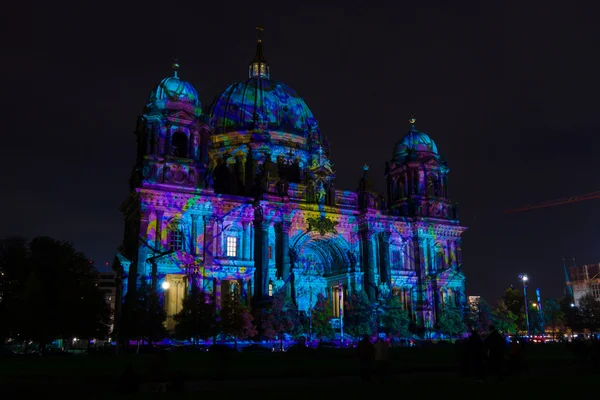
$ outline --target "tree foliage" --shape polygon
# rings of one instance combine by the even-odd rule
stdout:
[[[208,294],[203,291],[197,290],[193,290],[182,300],[182,307],[179,313],[174,316],[176,322],[175,331],[176,336],[180,338],[195,342],[199,339],[206,340],[217,335],[216,316],[216,310],[214,302],[210,301]]]
[[[492,324],[492,311],[490,306],[484,299],[480,299],[477,305],[470,306],[465,316],[465,323],[473,329],[477,331],[481,335],[487,335],[489,329]]]
[[[372,335],[375,329],[375,319],[373,306],[369,302],[368,298],[364,292],[360,291],[347,296],[345,302],[344,328],[346,332],[355,338],[359,338],[364,335]]]
[[[506,334],[516,333],[517,329],[517,318],[509,309],[506,304],[504,300],[499,300],[496,306],[492,312],[492,321],[497,329],[497,330]]]
[[[407,338],[410,334],[409,330],[410,320],[408,312],[403,309],[403,305],[398,296],[389,296],[385,301],[383,308],[383,313],[380,318],[386,332],[389,336],[397,338]]]
[[[7,238],[0,241],[0,295],[2,299],[0,305],[0,314],[2,318],[1,334],[5,337],[10,336],[38,342],[42,348],[54,339],[76,337],[84,339],[103,338],[107,335],[110,323],[110,310],[95,283],[97,272],[91,261],[86,258],[84,254],[76,251],[70,243],[46,237],[37,237],[27,244],[23,238]]]
[[[438,321],[439,329],[442,334],[451,338],[459,336],[464,333],[465,330],[464,319],[461,311],[459,307],[445,306],[441,310],[441,314]]]
[[[516,326],[515,333],[517,329],[526,330],[526,321],[525,310],[524,295],[522,290],[518,290],[511,286],[510,288],[505,291],[502,299],[507,310],[515,317],[515,322]]]
[[[284,292],[277,294],[271,298],[271,303],[269,307],[265,309],[261,326],[265,337],[271,340],[280,339],[278,340],[283,340],[285,334],[293,332],[298,322],[298,312],[296,307],[290,298],[285,296]]]
[[[121,318],[122,324],[121,332],[124,338],[132,340],[145,340],[150,343],[157,341],[166,337],[167,332],[164,324],[166,319],[166,314],[160,298],[157,293],[144,278],[136,289],[129,292],[126,300],[123,306],[123,313]]]
[[[556,339],[556,333],[564,331],[566,319],[565,313],[563,311],[560,304],[556,300],[552,299],[547,299],[543,301],[543,309],[544,321],[547,327],[550,328],[553,333],[553,338]]]
[[[577,315],[583,328],[588,329],[592,332],[597,332],[600,325],[600,301],[596,300],[594,296],[591,293],[587,293],[579,299],[577,310]]]
[[[257,331],[253,323],[253,318],[249,308],[242,303],[239,295],[232,295],[225,303],[225,305],[220,314],[220,330],[226,337],[234,339],[237,343],[237,340],[244,340],[256,335]]]
[[[319,339],[328,339],[334,337],[334,330],[330,320],[333,318],[333,306],[330,298],[324,296],[324,295],[319,292],[316,303],[312,310],[312,333]]]

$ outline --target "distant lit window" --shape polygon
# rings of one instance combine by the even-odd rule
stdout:
[[[177,229],[175,230],[171,230],[169,234],[169,249],[172,251],[177,251],[182,249],[183,247],[183,233],[181,230]]]
[[[237,255],[237,243],[238,239],[237,237],[229,236],[226,240],[226,256],[229,257],[236,257]]]
[[[273,257],[272,252],[273,254],[272,247],[273,246],[269,246],[268,249],[268,259],[272,259]]]
[[[269,279],[268,292],[269,297],[272,297],[273,295],[273,282],[270,280]]]

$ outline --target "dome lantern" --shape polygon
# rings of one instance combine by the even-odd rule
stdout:
[[[166,108],[179,108],[184,107],[192,108],[196,114],[201,115],[201,106],[198,93],[192,84],[181,79],[178,75],[178,71],[180,67],[179,61],[176,57],[172,63],[173,75],[162,80],[152,91],[149,96],[148,105],[156,106],[161,109]]]
[[[270,69],[268,64],[263,55],[261,33],[264,29],[260,26],[256,26],[257,34],[257,45],[255,57],[249,66],[249,78],[257,77],[258,78],[263,78],[270,79]]]

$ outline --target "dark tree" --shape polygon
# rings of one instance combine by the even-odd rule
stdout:
[[[92,263],[81,253],[76,251],[70,243],[56,240],[48,237],[37,237],[31,241],[26,249],[23,239],[4,239],[2,246],[2,270],[9,278],[2,284],[10,287],[6,311],[9,315],[9,320],[2,322],[10,327],[11,335],[19,335],[19,339],[30,340],[39,343],[42,350],[53,339],[77,337],[85,339],[106,337],[110,321],[110,312],[101,292],[97,288],[95,284],[97,272]]]
[[[508,334],[517,332],[517,318],[508,308],[504,300],[499,300],[496,306],[492,312],[492,321],[497,329],[501,332]]]
[[[480,334],[485,336],[489,331],[490,326],[493,325],[492,320],[492,311],[490,306],[485,300],[481,299],[477,305],[470,306],[465,316],[465,323]]]
[[[383,313],[380,318],[386,332],[386,333],[395,338],[407,338],[410,334],[409,330],[410,320],[408,312],[403,309],[403,305],[398,296],[391,296],[387,298],[383,308]]]
[[[347,333],[357,339],[364,335],[372,335],[375,329],[375,311],[364,292],[360,291],[352,294],[346,298],[344,308],[345,312],[344,319],[344,326]]]
[[[600,326],[600,301],[596,300],[594,296],[590,293],[587,293],[579,299],[579,303],[577,309],[579,318],[584,329],[589,329],[593,333],[598,331],[598,329]]]
[[[253,318],[249,308],[242,303],[238,294],[233,294],[226,302],[220,314],[220,330],[223,335],[234,340],[235,346],[237,349],[237,341],[253,337],[258,333],[253,323]]]
[[[440,332],[446,336],[453,338],[457,337],[463,334],[465,330],[464,319],[461,311],[459,307],[444,306],[441,311],[441,315],[438,322],[439,326]]]
[[[175,332],[178,337],[197,343],[198,339],[206,340],[217,335],[216,312],[215,304],[210,300],[210,296],[204,292],[199,290],[193,290],[183,299],[181,311],[174,316],[176,323]]]
[[[264,332],[264,336],[270,340],[280,340],[282,348],[285,334],[291,334],[295,329],[295,327],[298,323],[298,313],[297,309],[290,298],[286,297],[284,292],[281,292],[272,297],[272,300],[269,308],[265,309],[263,319],[261,326]]]
[[[166,319],[166,313],[162,304],[161,300],[156,292],[143,278],[138,288],[133,293],[136,296],[129,296],[123,306],[121,333],[125,339],[138,340],[146,341],[152,343],[165,337],[167,332],[164,324]]]
[[[0,348],[9,337],[17,335],[17,321],[20,306],[19,302],[24,283],[27,277],[29,251],[25,239],[18,237],[9,237],[0,241],[0,322]]]
[[[333,306],[330,298],[324,296],[320,292],[317,296],[317,300],[315,305],[312,309],[312,332],[319,340],[332,338],[334,335],[334,330],[330,320],[333,318]]]
[[[564,331],[566,319],[565,313],[562,311],[560,303],[553,299],[547,299],[543,301],[543,307],[544,321],[546,326],[552,330],[553,340],[557,338],[557,333],[561,333]]]
[[[564,319],[567,326],[572,330],[579,330],[583,329],[582,322],[579,314],[578,309],[575,305],[574,299],[570,296],[566,296],[560,300],[560,308],[564,315]]]
[[[506,290],[502,299],[508,311],[510,311],[516,318],[515,322],[518,329],[522,330],[526,330],[526,321],[525,310],[524,295],[522,290],[518,290],[512,287]]]

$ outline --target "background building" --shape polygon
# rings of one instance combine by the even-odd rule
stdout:
[[[591,294],[595,299],[600,301],[600,263],[598,264],[591,264],[580,266],[572,266],[567,269],[567,288],[568,294],[572,296],[576,304],[579,304],[579,300],[586,294]]]
[[[117,297],[117,293],[116,278],[115,272],[109,271],[107,272],[103,271],[98,273],[96,280],[96,285],[102,293],[107,304],[108,304],[111,311],[111,325],[109,331],[109,336],[114,328],[114,322],[116,306]]]
[[[448,197],[448,164],[440,158],[435,141],[415,128],[415,119],[411,118],[410,128],[393,147],[385,172],[386,194],[375,193],[367,164],[359,171],[356,190],[337,189],[335,168],[329,157],[329,145],[306,102],[289,86],[271,79],[271,69],[263,56],[262,41],[258,40],[255,59],[249,64],[249,77],[226,88],[210,107],[203,107],[194,86],[179,77],[179,65],[175,62],[173,75],[162,80],[150,95],[136,128],[137,156],[131,180],[131,193],[121,208],[125,218],[125,235],[114,265],[122,285],[120,293],[126,296],[144,280],[157,289],[168,287],[164,292],[169,328],[174,328],[172,316],[180,310],[182,298],[193,284],[211,294],[218,306],[234,292],[255,307],[262,307],[272,294],[285,290],[303,312],[315,304],[319,292],[331,296],[341,283],[346,294],[363,290],[372,301],[385,294],[398,295],[418,327],[433,327],[443,305],[462,306],[466,304],[461,256],[461,234],[467,229],[459,225],[456,205]]]

